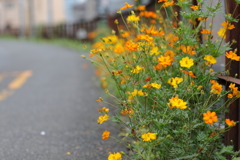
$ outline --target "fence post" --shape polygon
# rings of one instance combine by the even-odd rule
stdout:
[[[225,134],[225,145],[228,145],[233,144],[235,150],[240,150],[240,126],[238,122],[237,126],[231,128],[231,130]],[[240,55],[240,23],[235,23],[235,29],[228,31],[227,38],[226,37],[227,42],[231,42],[234,40],[236,40],[238,42],[230,46],[234,49],[238,49],[237,54]],[[232,120],[236,121],[240,121],[240,105],[239,100],[237,100],[231,105],[229,109],[229,113],[226,114],[226,118],[230,118]],[[226,1],[226,12],[231,14],[234,16],[232,17],[237,17],[240,13],[240,7],[235,8],[237,5],[234,0],[230,0]],[[239,79],[240,71],[240,63],[236,61],[233,61],[232,60],[231,65],[229,68],[225,68],[227,69],[231,68],[230,73],[230,77],[235,77]],[[230,59],[226,59],[226,64],[228,64],[229,60]],[[230,86],[229,85],[229,83],[228,83],[226,87]],[[234,9],[235,11],[233,14]],[[237,77],[236,75],[237,73]]]

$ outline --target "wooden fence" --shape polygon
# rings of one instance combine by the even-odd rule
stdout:
[[[46,39],[57,38],[63,38],[79,40],[87,41],[91,41],[92,37],[88,35],[92,34],[90,33],[97,29],[97,27],[98,19],[88,22],[71,24],[62,24],[57,26],[49,27],[44,26],[44,27],[33,28],[31,31],[32,32],[34,33],[34,36]],[[21,34],[19,29],[8,29],[10,28],[6,29],[2,32],[0,34],[3,35],[9,35],[18,37],[22,35],[19,34]],[[27,29],[24,32],[24,36],[26,37],[30,37],[30,31],[31,30]]]

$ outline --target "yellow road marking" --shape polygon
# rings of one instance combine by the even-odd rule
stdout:
[[[32,77],[32,71],[28,70],[29,71],[19,72],[7,72],[0,74],[0,83],[4,78],[9,77],[17,77],[8,85],[8,89],[4,89],[1,91],[0,92],[0,101],[2,101],[6,99],[8,97],[14,94],[15,90],[20,88],[27,80],[31,75]]]
[[[10,89],[14,89],[12,90],[16,89],[19,89],[26,81],[31,75],[32,77],[32,71],[25,71],[23,72],[9,84],[8,87]]]
[[[5,89],[1,91],[0,94],[0,101],[1,101],[5,99],[9,96],[11,96],[14,92],[14,90],[7,90]]]

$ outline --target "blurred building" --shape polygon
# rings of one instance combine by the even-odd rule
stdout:
[[[81,22],[88,22],[93,20],[97,18],[98,16],[98,9],[97,11],[98,1],[100,0],[77,0],[72,4],[71,8],[72,14],[72,20],[74,23]]]
[[[0,0],[0,30],[6,29],[9,28],[14,29],[18,29],[22,24],[26,28],[30,28],[30,25],[34,25],[34,27],[51,24],[51,25],[55,25],[66,22],[65,5],[64,0]]]

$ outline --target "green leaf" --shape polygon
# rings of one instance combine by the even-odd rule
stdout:
[[[236,3],[240,4],[240,0],[235,0]]]
[[[198,154],[192,154],[194,155],[190,155],[186,156],[173,159],[171,160],[176,160],[187,159],[194,158],[198,156]]]
[[[229,154],[233,153],[233,146],[225,146],[221,149],[220,154]]]

